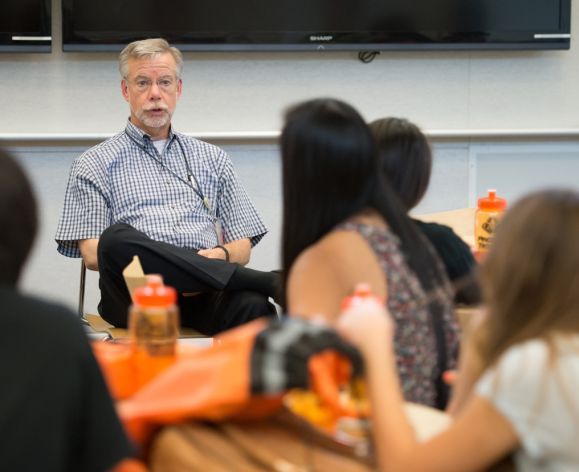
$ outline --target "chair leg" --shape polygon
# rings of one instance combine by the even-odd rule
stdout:
[[[78,314],[79,318],[84,319],[84,307],[85,287],[86,271],[86,267],[83,260],[81,258],[80,286],[79,287],[78,310]]]

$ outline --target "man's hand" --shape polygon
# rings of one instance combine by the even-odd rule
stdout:
[[[203,249],[198,251],[197,254],[208,258],[225,260],[226,259],[226,255],[224,250],[218,247],[214,248],[208,249]]]
[[[226,243],[224,246],[229,253],[230,258],[229,262],[245,265],[250,261],[251,244],[249,239],[241,239]],[[226,255],[224,249],[217,247],[207,249],[201,249],[196,253],[207,258],[226,260]]]

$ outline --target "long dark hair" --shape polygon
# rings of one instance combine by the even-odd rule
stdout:
[[[407,262],[419,279],[423,288],[427,293],[438,287],[448,286],[448,282],[428,244],[409,218],[404,207],[379,168],[375,143],[368,126],[356,110],[346,103],[333,99],[316,99],[296,105],[287,112],[281,138],[283,181],[283,201],[282,256],[283,272],[286,279],[295,260],[302,251],[316,242],[339,224],[365,209],[372,208],[382,215],[392,231],[399,237]]]
[[[37,229],[37,210],[33,191],[30,183],[23,170],[13,158],[5,151],[0,148],[0,221],[2,225],[0,232],[0,284],[12,286],[16,285],[25,262],[33,243]]]
[[[414,208],[424,196],[429,184],[432,167],[432,155],[430,146],[425,136],[416,125],[403,118],[390,117],[373,121],[369,126],[377,143],[379,156],[383,172],[388,176],[389,180],[408,211]]]

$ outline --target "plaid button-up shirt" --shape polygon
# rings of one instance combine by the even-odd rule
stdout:
[[[124,131],[87,151],[74,161],[66,190],[64,205],[55,237],[60,254],[70,257],[80,257],[77,240],[96,238],[112,223],[126,223],[143,232],[153,239],[194,250],[213,247],[219,244],[215,224],[218,219],[222,227],[224,243],[249,237],[253,246],[266,234],[267,230],[245,191],[238,181],[230,159],[222,149],[179,133],[171,132],[163,154],[158,153],[149,136],[129,122]],[[202,201],[208,199],[210,209]]]

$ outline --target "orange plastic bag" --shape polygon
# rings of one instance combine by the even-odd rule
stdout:
[[[226,419],[256,419],[268,417],[281,408],[283,394],[290,388],[313,388],[330,405],[344,414],[352,413],[339,402],[339,388],[355,370],[360,371],[361,363],[358,353],[329,328],[315,326],[301,320],[287,319],[280,322],[260,319],[231,330],[217,337],[213,347],[198,350],[179,358],[175,364],[118,406],[119,412],[127,431],[138,444],[145,445],[157,427],[192,419],[218,421]]]
[[[358,411],[351,406],[353,405],[342,402],[340,398],[340,392],[342,387],[353,377],[351,364],[346,358],[336,352],[326,351],[312,357],[309,361],[308,366],[311,382],[311,390],[319,396],[323,404],[334,412],[336,416],[358,416]]]
[[[240,367],[249,359],[255,337],[265,326],[266,320],[257,320],[220,336],[212,348],[203,349],[182,359],[130,398],[120,403],[118,407],[120,416],[128,432],[137,443],[144,444],[158,425],[175,423],[187,418],[218,420],[233,416],[248,405],[250,399],[249,376],[246,368]],[[261,404],[266,414],[277,409],[281,403],[280,397]],[[259,410],[251,409],[259,416]]]

